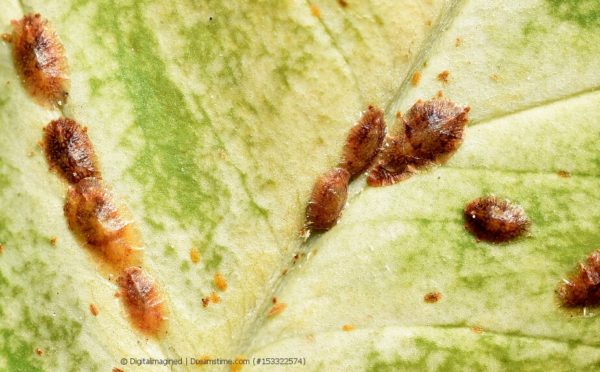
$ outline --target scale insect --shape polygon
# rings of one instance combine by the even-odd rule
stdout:
[[[166,320],[166,309],[160,292],[156,284],[152,278],[139,267],[130,267],[123,270],[117,280],[120,290],[121,296],[120,296],[132,322],[140,331],[151,334],[155,334],[159,332],[164,328],[164,324]]]
[[[142,249],[138,230],[128,219],[124,218],[121,211],[114,202],[110,193],[104,186],[101,181],[95,178],[86,178],[69,188],[64,208],[64,212],[70,228],[78,238],[106,263],[112,267],[118,270],[128,266],[140,264],[142,258]]]
[[[409,177],[418,170],[434,164],[443,164],[455,153],[462,143],[468,119],[469,107],[461,107],[441,96],[427,101],[420,100],[415,103],[404,117],[399,117],[402,129],[398,135],[387,137],[384,145],[375,164],[368,173],[367,180],[368,185],[376,187],[392,185]]]
[[[365,171],[371,164],[381,149],[386,132],[386,127],[383,111],[372,106],[369,106],[360,119],[350,131],[343,149],[342,161],[339,166],[344,168],[350,173],[351,177],[355,177]]]
[[[70,82],[68,74],[68,65],[63,46],[57,35],[51,28],[46,20],[42,18],[40,14],[26,14],[21,20],[12,20],[13,32],[11,38],[15,66],[26,90],[39,104],[45,107],[61,106],[66,103],[70,86]]]
[[[465,228],[479,240],[494,243],[504,243],[515,239],[523,235],[528,230],[530,223],[527,215],[522,207],[507,200],[501,199],[495,196],[486,196],[488,197],[478,198],[470,202],[465,206],[464,211]]]
[[[311,230],[328,230],[336,224],[346,203],[348,190],[348,185],[350,178],[350,174],[345,168],[333,168],[320,176],[314,186],[311,197],[306,209],[306,227]]]
[[[68,118],[63,117],[52,121],[44,128],[43,146],[50,169],[54,170],[61,176],[71,184],[75,184],[84,178],[91,177],[99,178],[100,176],[97,164],[97,159],[93,149],[92,144],[87,134],[87,128],[83,127],[75,121]]]

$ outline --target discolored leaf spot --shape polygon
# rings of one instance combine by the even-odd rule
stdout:
[[[143,332],[150,334],[157,335],[164,327],[166,319],[166,309],[159,291],[153,279],[139,267],[129,267],[122,272],[117,281],[121,292],[121,298],[124,304],[130,319],[136,328]]]
[[[44,129],[43,145],[49,166],[58,173],[70,183],[74,184],[86,177],[99,177],[99,173],[95,154],[90,140],[87,134],[87,129],[71,119],[63,117],[50,122]]]
[[[70,228],[80,240],[84,242],[102,261],[114,269],[119,270],[129,266],[139,264],[142,259],[142,254],[139,233],[135,226],[123,216],[119,208],[115,205],[109,192],[97,178],[85,178],[75,185],[70,187],[68,193],[64,210]]]
[[[464,134],[464,130],[468,120],[469,107],[461,107],[449,100],[441,98],[438,98],[426,101],[417,101],[405,115],[405,136],[411,147],[411,153],[415,160],[417,165],[422,165],[430,162],[443,163],[455,152],[462,143]]]
[[[12,36],[13,54],[16,69],[28,93],[41,105],[47,107],[64,104],[67,100],[69,87],[68,66],[63,46],[57,35],[49,26],[47,21],[38,14],[28,14],[18,21],[12,20],[13,30]]]
[[[470,232],[479,240],[495,243],[501,243],[510,241],[524,234],[528,229],[530,223],[526,214],[522,207],[507,200],[500,199],[494,196],[489,196],[476,199],[467,204],[464,210],[465,227]]]
[[[343,160],[339,167],[345,168],[350,174],[352,178],[365,171],[373,161],[379,152],[386,134],[386,128],[383,111],[372,106],[369,106],[355,126],[351,129],[346,141],[343,151]]]
[[[567,307],[591,306],[600,304],[600,250],[594,252],[588,256],[585,263],[580,263],[577,272],[573,274],[569,280],[565,280],[558,286],[558,295],[563,305]]]
[[[426,101],[419,100],[415,103],[404,117],[399,117],[403,131],[396,136],[387,137],[375,165],[369,172],[366,182],[371,186],[388,186],[408,178],[419,169],[434,164],[443,164],[449,159],[462,143],[464,134],[464,129],[468,121],[469,107],[463,108],[448,100],[440,97]]]
[[[335,225],[347,200],[348,185],[350,178],[350,173],[346,170],[342,168],[333,168],[321,176],[317,181],[313,189],[310,200],[307,206],[306,213],[307,227],[312,230],[327,230]]]

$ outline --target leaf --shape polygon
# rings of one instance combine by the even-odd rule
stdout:
[[[132,330],[118,301],[114,278],[105,278],[68,230],[62,210],[66,188],[49,169],[37,144],[45,124],[62,113],[41,110],[25,94],[13,69],[9,45],[0,46],[0,75],[9,82],[0,94],[0,241],[5,248],[0,260],[0,365],[12,370],[53,369],[103,369],[120,366],[120,358],[165,357],[305,357],[311,369],[483,368],[570,369],[591,366],[600,358],[595,328],[597,317],[565,313],[555,301],[554,290],[559,280],[600,241],[596,225],[600,164],[597,141],[599,132],[598,7],[586,1],[527,0],[518,3],[501,0],[452,2],[411,0],[358,2],[343,8],[336,2],[257,1],[244,4],[213,1],[64,1],[8,1],[2,5],[1,25],[30,11],[38,11],[51,20],[64,43],[71,69],[72,91],[63,113],[87,125],[106,181],[131,210],[142,231],[147,267],[169,296],[169,335],[150,341]],[[439,89],[454,101],[471,105],[472,123],[463,146],[449,164],[388,188],[368,188],[358,179],[343,217],[335,228],[303,244],[299,236],[305,204],[316,176],[336,163],[346,132],[369,102],[385,107],[390,124],[397,110],[406,111],[416,99],[432,97]],[[467,201],[487,193],[501,194],[521,203],[533,221],[531,237],[506,245],[477,244],[463,229],[461,211]],[[220,272],[229,284],[219,303],[203,308],[201,299],[213,291],[213,276]],[[265,319],[273,295],[288,306],[280,315]],[[298,251],[311,255],[282,277]],[[426,304],[422,297],[433,290],[443,294],[439,303]],[[419,86],[409,85],[416,70],[422,73]],[[200,263],[189,260],[193,247],[200,252]],[[436,78],[442,71],[449,71],[447,86]],[[310,5],[318,6],[321,17],[312,16]],[[559,170],[570,171],[572,178],[559,178]],[[89,304],[98,306],[98,316],[90,315]],[[355,331],[341,331],[343,324],[354,325]]]

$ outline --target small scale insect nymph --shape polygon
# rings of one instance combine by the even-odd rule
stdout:
[[[347,199],[348,185],[350,178],[350,173],[346,170],[342,168],[333,168],[321,176],[316,182],[312,192],[311,197],[306,209],[306,227],[311,230],[328,230],[336,224]]]
[[[139,267],[129,267],[122,272],[117,281],[120,288],[120,296],[133,324],[141,331],[150,334],[156,334],[163,330],[166,319],[166,308],[163,302],[161,294],[156,284],[152,278]]]
[[[350,173],[351,177],[355,177],[363,172],[369,167],[380,150],[386,133],[386,128],[383,111],[372,106],[369,106],[355,126],[351,130],[347,138],[343,151],[343,160],[339,166],[344,168]]]

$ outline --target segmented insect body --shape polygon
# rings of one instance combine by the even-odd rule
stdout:
[[[387,138],[375,164],[368,174],[367,181],[370,186],[385,186],[393,184],[409,177],[418,170],[433,164],[441,164],[447,161],[463,142],[464,129],[468,121],[469,107],[463,108],[444,98],[436,98],[428,101],[419,100],[411,108],[404,118],[400,118],[403,129],[399,135]]]
[[[373,168],[369,172],[367,178],[368,185],[376,187],[392,185],[411,176],[417,169],[414,167],[415,159],[411,156],[410,147],[405,139],[401,136],[395,136],[391,137],[387,137],[380,153],[379,160]]]
[[[128,267],[122,272],[117,281],[120,288],[121,298],[133,324],[140,330],[147,333],[154,334],[162,330],[166,319],[166,311],[161,294],[156,284],[152,278],[139,267]]]
[[[64,210],[70,228],[78,237],[107,263],[117,269],[137,264],[141,261],[142,251],[139,237],[139,233],[132,223],[124,218],[118,207],[114,204],[112,197],[106,188],[102,185],[101,181],[95,178],[85,178],[69,189]]]
[[[405,115],[405,136],[412,149],[412,155],[417,165],[425,164],[429,162],[443,163],[456,151],[463,141],[464,130],[468,120],[469,107],[463,108],[444,98],[425,101],[418,100]]]
[[[96,157],[90,140],[87,134],[87,130],[72,119],[62,117],[58,119],[50,122],[44,129],[44,136],[43,143],[46,156],[49,166],[70,183],[74,184],[86,177],[94,177],[98,178],[99,174]]]
[[[465,228],[480,240],[495,243],[501,243],[510,241],[522,235],[527,231],[530,224],[528,217],[522,207],[509,201],[498,198],[494,196],[489,196],[476,199],[467,204],[464,210]]]
[[[348,184],[350,179],[350,173],[346,170],[342,168],[333,168],[321,176],[316,182],[312,192],[310,200],[306,209],[306,213],[307,227],[312,230],[328,230],[336,224],[347,199]]]
[[[564,306],[568,307],[587,306],[596,305],[600,304],[600,251],[594,251],[587,259],[585,263],[579,264],[578,270],[571,279],[563,281],[558,289],[558,294]]]
[[[346,169],[350,174],[352,178],[365,171],[370,165],[379,152],[385,136],[386,128],[383,111],[372,106],[369,106],[355,126],[351,130],[347,138],[346,144],[343,149],[343,160],[340,166]]]
[[[68,67],[63,46],[55,32],[50,28],[47,21],[43,19],[40,14],[29,14],[17,21],[12,21],[13,29],[12,38],[14,63],[28,93],[41,105],[47,107],[64,104],[67,100],[69,87]]]

